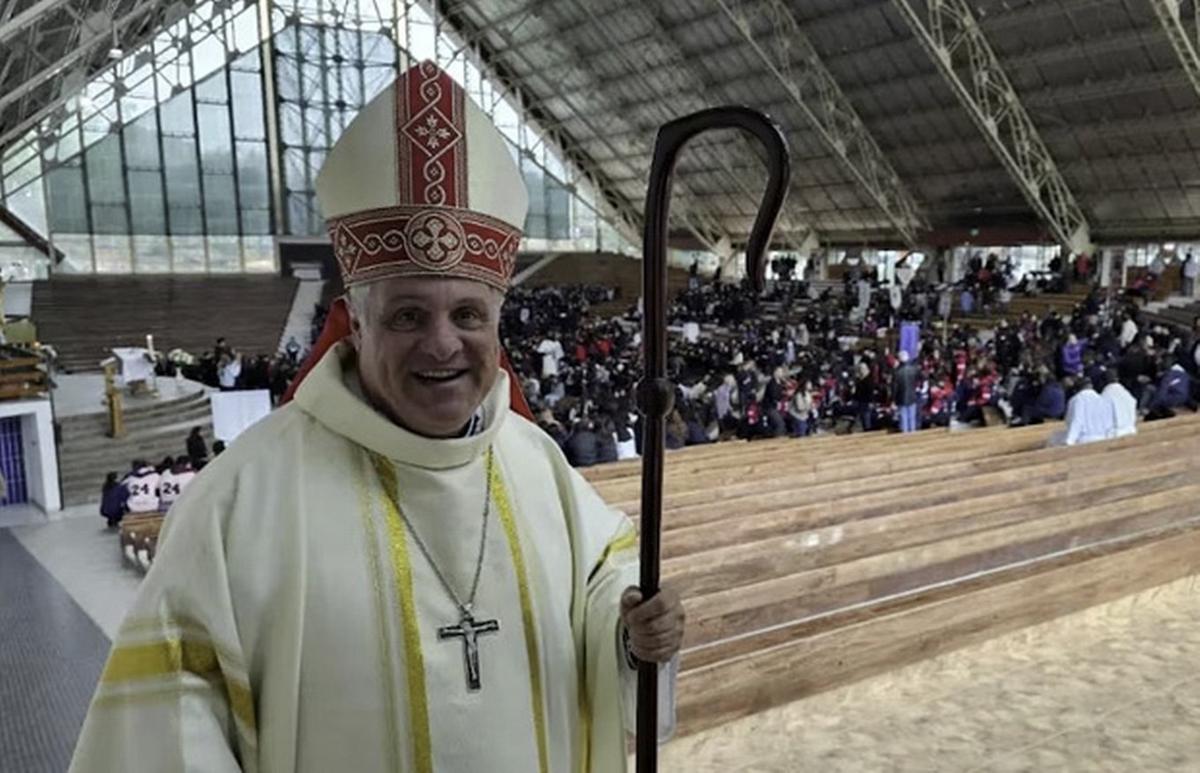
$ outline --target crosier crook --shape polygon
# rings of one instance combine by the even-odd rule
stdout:
[[[747,272],[755,289],[762,290],[766,252],[773,229],[784,202],[790,177],[790,163],[786,142],[779,128],[762,114],[749,108],[732,106],[708,109],[678,119],[661,127],[657,135],[646,197],[643,251],[643,356],[644,376],[638,391],[639,407],[644,417],[642,435],[643,459],[641,509],[640,588],[643,600],[649,600],[660,591],[660,554],[665,418],[674,405],[674,386],[666,379],[666,309],[668,216],[673,173],[677,158],[684,145],[698,134],[715,129],[740,129],[756,137],[765,148],[768,181],[746,248]],[[638,671],[637,748],[637,773],[657,773],[658,663],[640,663]]]

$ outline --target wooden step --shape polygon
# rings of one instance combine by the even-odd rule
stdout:
[[[686,656],[679,684],[679,733],[687,734],[982,641],[1200,572],[1200,529],[1195,520],[1073,549],[943,584],[895,596],[799,624],[774,644],[763,642],[751,653],[698,666],[696,653]]]

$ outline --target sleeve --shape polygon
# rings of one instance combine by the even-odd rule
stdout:
[[[132,609],[120,629],[88,711],[70,769],[71,773],[202,771],[214,773],[257,770],[255,706],[237,632],[226,567],[222,528],[217,508],[202,496],[183,497],[162,531],[158,558],[143,582]]]
[[[673,737],[676,727],[676,687],[681,658],[678,652],[669,662],[660,664],[658,671],[658,709],[657,738],[660,744]],[[620,676],[624,725],[626,732],[636,734],[636,726],[638,690],[638,667],[637,662],[629,648],[626,632],[622,629],[618,636],[618,652],[623,666],[620,670]]]

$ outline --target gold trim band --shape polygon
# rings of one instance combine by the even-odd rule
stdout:
[[[372,460],[383,489],[387,532],[403,630],[409,709],[415,771],[419,773],[433,773],[432,748],[424,665],[417,617],[411,564],[399,504],[398,482],[391,462],[376,454],[372,454]]]
[[[224,684],[231,712],[251,732],[256,731],[256,718],[252,691],[247,684],[223,672],[215,647],[211,643],[187,638],[173,637],[146,643],[118,646],[113,649],[101,677],[101,684],[106,686],[190,674],[206,680],[219,680]]]
[[[389,760],[389,770],[400,771],[400,727],[396,695],[396,686],[388,625],[389,618],[380,557],[379,539],[375,525],[374,510],[365,466],[373,460],[368,457],[359,457],[361,464],[357,465],[356,476],[361,517],[369,573],[371,578],[377,626],[377,644],[380,663],[380,672],[383,676],[384,702],[387,732],[385,757]]]
[[[526,566],[507,490],[497,464],[492,466],[491,485],[494,492],[498,511],[507,539],[517,580],[531,686],[531,698],[538,752],[540,773],[549,773],[547,734],[539,649],[531,595]]]

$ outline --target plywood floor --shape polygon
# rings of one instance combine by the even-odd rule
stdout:
[[[703,733],[673,741],[664,748],[659,768],[668,772],[709,773],[743,771],[758,773],[905,771],[1200,771],[1200,578],[1191,578],[857,684],[755,715]]]

